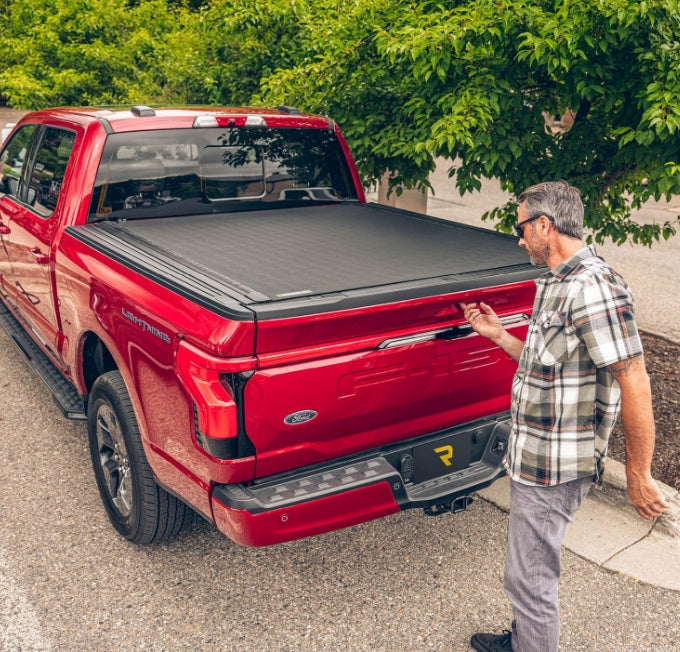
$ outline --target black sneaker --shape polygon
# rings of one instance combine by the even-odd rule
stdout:
[[[512,645],[511,641],[512,633],[508,630],[504,630],[502,634],[498,635],[489,633],[480,633],[474,634],[471,638],[470,643],[472,647],[479,652],[497,652],[512,651]]]

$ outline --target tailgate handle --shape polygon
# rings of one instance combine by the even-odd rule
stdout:
[[[465,337],[474,333],[473,328],[467,323],[463,324],[443,329],[441,329],[392,338],[387,339],[377,345],[376,349],[387,349],[416,344],[437,339],[446,340],[451,340]],[[530,316],[525,313],[519,313],[501,318],[501,323],[505,326],[514,325],[528,321]]]
[[[500,321],[504,327],[510,326],[530,321],[530,316],[526,313],[518,313],[500,318]]]
[[[436,339],[440,339],[447,340],[455,339],[467,336],[473,332],[473,330],[471,326],[467,324],[464,325],[456,326],[440,332],[436,335]]]
[[[438,339],[452,339],[464,337],[473,332],[471,327],[466,324],[464,325],[409,335],[392,338],[387,339],[377,345],[376,349],[387,349],[411,345]]]

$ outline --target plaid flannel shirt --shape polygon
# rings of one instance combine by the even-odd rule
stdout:
[[[525,484],[554,485],[588,476],[599,477],[603,470],[609,436],[616,420],[620,404],[620,388],[607,366],[642,353],[642,346],[635,322],[632,295],[622,278],[597,256],[593,247],[585,247],[563,263],[539,277],[530,327],[512,387],[512,406],[513,428],[505,461],[510,477]]]

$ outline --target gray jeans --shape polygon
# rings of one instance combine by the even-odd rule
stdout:
[[[560,624],[559,619],[558,584],[561,572],[561,548],[567,527],[584,501],[593,482],[592,478],[586,478],[550,487],[525,485],[511,480],[510,510],[504,584],[505,590],[513,606],[512,647],[515,652],[558,652]]]

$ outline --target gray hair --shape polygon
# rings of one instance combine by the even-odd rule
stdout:
[[[527,216],[543,215],[551,216],[558,232],[571,237],[582,239],[584,230],[583,224],[584,218],[584,208],[579,190],[565,181],[545,182],[530,187],[523,191],[519,197],[520,204],[524,202]]]

